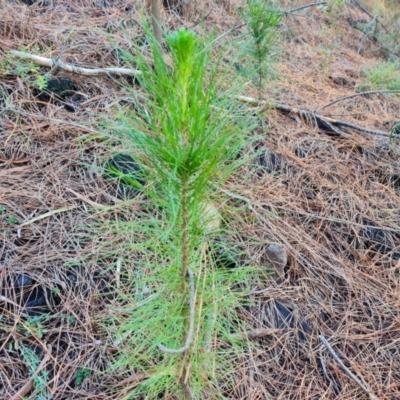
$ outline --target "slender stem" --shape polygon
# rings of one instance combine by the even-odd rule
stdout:
[[[184,282],[185,280],[188,269],[188,242],[189,242],[188,238],[189,234],[188,223],[188,199],[187,179],[186,177],[182,179],[182,196],[181,203],[182,223],[182,227],[181,250],[182,254],[181,267],[181,275]]]
[[[189,229],[188,225],[189,221],[188,210],[188,185],[187,178],[183,176],[182,181],[182,197],[181,202],[182,224],[182,230],[181,249],[182,255],[181,274],[183,285],[185,285],[186,279],[186,275],[188,272],[188,266],[189,260],[188,256],[189,246]],[[188,346],[182,354],[182,372],[180,378],[180,382],[182,386],[183,390],[185,394],[185,398],[190,399],[190,391],[187,382],[185,381],[185,377],[187,373],[188,366],[187,365]],[[184,307],[183,312],[185,318],[187,315],[187,307]],[[194,314],[194,310],[190,310]],[[186,317],[184,320],[186,321]],[[186,291],[182,292],[185,293]],[[194,309],[194,303],[193,306]]]
[[[329,343],[323,335],[318,336],[322,343],[330,353],[335,360],[343,371],[363,390],[366,394],[368,394],[371,400],[377,400],[377,398],[371,391],[371,390],[364,385],[359,378],[352,373],[349,368],[346,367],[342,361],[334,351],[330,344]]]

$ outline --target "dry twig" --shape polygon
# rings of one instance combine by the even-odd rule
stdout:
[[[29,60],[35,64],[46,67],[52,68],[56,66],[61,69],[65,70],[65,71],[88,76],[102,76],[113,75],[136,76],[141,75],[141,71],[125,68],[119,68],[115,67],[107,68],[83,68],[69,63],[65,63],[60,60],[56,61],[52,59],[39,56],[27,53],[14,50],[10,50],[10,53],[19,58],[25,59]]]
[[[367,394],[368,394],[371,400],[379,400],[376,396],[372,394],[370,389],[369,389],[348,369],[340,359],[324,336],[323,335],[319,335],[318,337],[329,352],[338,364],[342,369],[353,381],[359,385],[362,390]]]
[[[342,101],[359,96],[374,94],[393,93],[400,93],[400,90],[377,90],[375,91],[370,91],[357,93],[339,98],[323,106],[318,108],[315,112],[317,114],[322,111],[322,110],[335,104]]]
[[[319,115],[312,111],[299,109],[288,105],[277,103],[269,103],[265,101],[259,101],[255,98],[243,96],[237,96],[238,100],[254,105],[262,106],[274,109],[288,113],[293,113],[301,116],[307,119],[313,120],[322,126],[324,126],[328,129],[340,135],[345,133],[341,131],[335,126],[341,126],[351,128],[363,132],[374,134],[379,136],[394,137],[400,137],[400,135],[393,135],[389,132],[381,131],[363,127],[344,121],[338,120],[331,118]]]

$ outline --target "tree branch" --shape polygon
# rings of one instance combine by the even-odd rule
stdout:
[[[301,116],[308,120],[314,120],[321,129],[327,130],[335,133],[341,136],[346,133],[338,128],[340,126],[351,128],[359,131],[392,138],[396,137],[400,137],[400,135],[394,135],[389,132],[381,131],[363,127],[355,124],[319,115],[313,111],[300,109],[283,104],[277,103],[269,103],[265,101],[261,101],[261,102],[254,98],[243,96],[237,96],[236,98],[241,101],[250,104],[257,106],[267,107],[288,113],[293,113]]]
[[[290,14],[297,11],[305,9],[311,7],[321,5],[323,5],[327,3],[328,2],[325,1],[321,2],[313,3],[296,8],[283,12],[286,14]]]
[[[339,102],[355,97],[360,96],[372,94],[376,94],[393,93],[400,93],[400,90],[377,90],[375,91],[370,91],[357,93],[347,96],[342,97],[335,100],[319,108],[314,112],[317,113],[317,114],[324,109]]]
[[[337,363],[346,374],[367,394],[368,394],[371,400],[378,400],[376,396],[372,394],[370,389],[369,389],[361,382],[359,378],[354,375],[344,364],[340,359],[323,335],[319,335],[318,337]]]
[[[100,76],[115,75],[136,76],[141,75],[142,71],[125,68],[119,68],[115,67],[107,68],[84,68],[73,65],[74,64],[65,63],[61,61],[34,55],[27,53],[14,50],[10,50],[10,53],[19,58],[26,59],[31,61],[35,64],[42,66],[51,68],[56,67],[64,70],[70,72],[88,76]]]
[[[309,120],[314,120],[320,128],[333,132],[339,135],[347,132],[342,131],[337,127],[341,126],[351,128],[359,131],[392,138],[400,137],[400,134],[392,134],[389,132],[381,131],[363,127],[347,122],[319,115],[318,112],[323,109],[334,103],[346,99],[344,98],[338,99],[331,103],[321,108],[316,111],[304,110],[278,103],[269,103],[265,101],[259,101],[253,98],[244,96],[238,96],[237,99],[243,102],[255,105],[271,108],[288,113],[294,113],[302,116]],[[57,67],[69,72],[90,76],[124,75],[129,76],[137,76],[142,74],[141,70],[136,70],[125,68],[113,68],[115,67],[91,69],[80,67],[59,61],[56,63],[54,60],[14,50],[9,51],[17,57],[30,60],[35,64],[51,68],[57,64]],[[371,91],[348,96],[348,98],[364,94],[375,93]],[[400,91],[391,90],[393,91],[378,91],[381,93],[391,93]],[[318,4],[314,2],[312,5]]]

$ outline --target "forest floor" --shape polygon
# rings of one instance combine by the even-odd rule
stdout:
[[[285,14],[278,29],[278,53],[275,65],[276,77],[270,78],[262,95],[266,102],[294,107],[289,113],[277,107],[265,107],[263,122],[264,173],[251,164],[231,178],[224,189],[250,199],[252,209],[230,220],[241,247],[260,268],[265,268],[262,243],[279,242],[288,252],[288,262],[280,280],[266,279],[264,287],[257,287],[257,310],[243,310],[238,314],[255,328],[269,328],[268,334],[254,339],[257,352],[234,367],[235,389],[225,396],[232,399],[400,399],[400,152],[398,140],[388,135],[400,120],[400,97],[383,93],[353,96],[317,112],[324,117],[348,122],[366,129],[354,129],[337,124],[333,127],[298,113],[299,109],[313,112],[337,99],[375,88],[366,85],[366,69],[381,65],[394,56],[356,28],[374,20],[356,1],[332,10],[323,4]],[[138,206],[137,201],[124,202],[117,184],[101,172],[106,161],[118,150],[94,138],[100,127],[100,115],[111,115],[112,107],[130,96],[118,83],[118,77],[92,76],[52,69],[52,77],[72,79],[74,95],[60,101],[38,95],[41,76],[51,71],[9,56],[9,50],[19,50],[87,68],[124,67],[121,59],[109,39],[110,35],[121,48],[130,48],[122,29],[129,30],[131,38],[143,41],[143,33],[137,21],[142,0],[68,0],[41,2],[28,5],[15,1],[0,0],[0,57],[13,71],[0,76],[0,399],[11,399],[27,383],[26,399],[123,399],[137,383],[126,371],[105,372],[113,362],[119,346],[98,322],[110,312],[106,304],[116,304],[112,293],[119,284],[118,259],[124,258],[124,268],[129,269],[129,254],[118,254],[118,243],[136,239],[134,232],[127,238],[106,227],[110,220],[127,220]],[[180,15],[177,10],[165,10],[165,21],[169,31],[184,26],[200,31],[214,28],[232,43],[246,31],[237,8],[246,2],[197,0],[189,15]],[[279,325],[267,310],[282,306],[289,314],[289,330]],[[44,390],[38,383],[30,384],[30,378],[42,360],[46,372]],[[299,0],[279,2],[282,9],[289,11],[307,4]],[[257,89],[250,81],[246,96],[257,97]],[[304,335],[295,332],[306,325]]]

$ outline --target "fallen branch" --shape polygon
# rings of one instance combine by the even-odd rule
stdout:
[[[241,101],[253,105],[267,107],[288,113],[291,113],[299,115],[303,117],[307,120],[311,120],[315,121],[319,128],[341,135],[348,132],[343,131],[338,128],[339,126],[351,128],[359,131],[392,138],[400,136],[399,134],[393,135],[389,132],[381,131],[359,126],[355,124],[319,115],[313,111],[299,109],[288,105],[277,103],[269,103],[265,101],[259,101],[254,98],[243,96],[237,96],[236,98]]]
[[[289,10],[284,12],[286,14],[290,14],[294,12],[298,11],[311,7],[316,6],[323,5],[327,3],[328,2],[325,1],[321,2],[313,3],[306,5],[304,5],[300,7]]]
[[[374,91],[369,91],[365,92],[357,93],[347,96],[339,98],[317,109],[315,112],[317,114],[323,110],[324,109],[339,102],[355,97],[360,96],[372,94],[396,93],[400,93],[400,90],[378,90]]]
[[[230,339],[242,340],[245,339],[251,340],[279,333],[282,331],[280,329],[262,328],[258,328],[253,330],[239,333],[231,335]]]
[[[112,67],[108,68],[87,68],[79,67],[73,64],[65,63],[61,61],[34,55],[27,53],[14,50],[10,50],[10,53],[19,58],[25,59],[29,60],[35,64],[38,65],[51,68],[56,67],[63,70],[70,72],[88,76],[102,76],[113,75],[136,76],[143,74],[141,71],[132,69]]]
[[[369,389],[361,382],[359,378],[358,378],[347,368],[334,351],[326,339],[323,335],[319,335],[318,337],[329,352],[338,364],[347,375],[367,394],[368,394],[371,400],[379,400],[376,396],[372,394],[370,389]]]
[[[38,375],[45,366],[50,359],[51,351],[51,346],[48,346],[48,350],[46,354],[39,365],[34,373],[24,385],[8,400],[23,400],[24,396],[31,390],[34,382],[34,378],[38,376]]]
[[[344,121],[322,116],[313,111],[297,109],[288,105],[277,103],[269,103],[265,101],[259,101],[254,98],[243,96],[237,96],[239,100],[252,104],[272,108],[285,112],[298,114],[310,120],[314,120],[320,128],[340,135],[347,133],[337,128],[339,126],[351,128],[359,131],[392,138],[396,137],[400,137],[400,135],[394,135],[389,132],[382,131],[366,128]],[[56,66],[61,69],[75,73],[90,76],[124,75],[133,76],[142,75],[142,71],[124,68],[113,68],[115,67],[92,69],[84,68],[54,60],[14,50],[10,50],[11,54],[17,57],[29,60],[38,65],[52,68]],[[323,3],[314,3],[307,6],[309,6]]]
[[[18,172],[26,170],[30,168],[29,166],[24,166],[20,167],[16,167],[8,169],[6,169],[2,171],[0,171],[0,177],[3,176],[9,175],[9,174]]]

